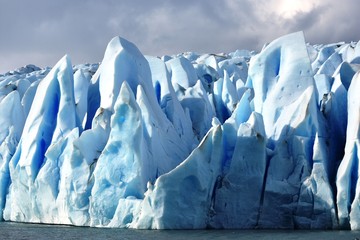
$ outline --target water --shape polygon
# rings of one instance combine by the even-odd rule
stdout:
[[[260,239],[268,240],[289,239],[293,240],[304,239],[310,240],[315,239],[333,240],[346,239],[353,240],[360,239],[360,231],[309,231],[269,230],[142,230],[120,229],[106,229],[82,227],[78,227],[51,225],[31,224],[18,223],[0,222],[0,239],[49,239],[53,240],[58,239],[137,239],[151,239],[162,240],[185,239],[189,240],[196,239]]]

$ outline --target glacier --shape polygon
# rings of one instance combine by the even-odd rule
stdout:
[[[102,63],[72,65],[70,57],[66,55],[52,68],[41,68],[29,65],[0,75],[0,220],[8,221],[100,227],[147,229],[280,229],[345,229],[360,230],[360,42],[313,45],[306,43],[303,32],[296,32],[281,37],[264,46],[260,52],[240,50],[227,54],[200,54],[191,52],[159,57],[143,55],[136,45],[121,37],[114,37],[107,45]]]

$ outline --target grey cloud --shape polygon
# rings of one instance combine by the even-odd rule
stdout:
[[[358,26],[358,20],[356,16],[360,10],[360,6],[356,0],[349,0],[337,1],[325,0],[322,4],[308,13],[304,14],[299,14],[292,19],[290,24],[289,31],[302,30],[305,32],[306,40],[311,43],[316,44],[323,44],[341,41],[356,41],[360,40],[360,29]]]
[[[85,62],[96,62],[101,61],[107,44],[113,36],[120,35],[135,43],[143,53],[153,55],[173,54],[185,51],[210,52],[227,52],[242,48],[260,50],[263,44],[285,34],[295,31],[304,30],[307,41],[314,43],[326,43],[344,40],[348,41],[360,39],[360,34],[356,17],[360,7],[355,0],[334,1],[330,0],[322,1],[319,6],[306,13],[299,13],[291,19],[284,19],[268,9],[265,0],[254,1],[248,0],[203,0],[197,1],[185,0],[181,1],[111,0],[98,1],[94,0],[71,1],[63,0],[56,1],[40,0],[25,1],[19,0],[0,0],[0,72],[4,72],[29,63],[33,63],[41,66],[53,65],[65,54],[69,54],[74,64]]]

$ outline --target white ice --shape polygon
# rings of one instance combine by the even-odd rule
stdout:
[[[70,57],[66,55],[52,68],[43,69],[30,65],[0,75],[0,211],[2,219],[10,221],[68,224],[82,226],[154,229],[255,228],[318,229],[360,229],[359,137],[360,115],[359,91],[360,43],[338,43],[323,45],[306,44],[303,32],[297,32],[279,38],[267,45],[258,53],[242,50],[227,54],[200,54],[192,52],[160,57],[144,56],[136,45],[120,37],[113,38],[108,44],[101,64],[83,64],[72,66]]]

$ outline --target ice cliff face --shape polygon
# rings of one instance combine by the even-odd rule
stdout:
[[[269,44],[258,54],[247,51],[238,51],[228,54],[206,54],[186,53],[161,58],[143,55],[135,45],[119,37],[112,39],[108,45],[102,63],[72,66],[69,56],[64,57],[51,69],[40,69],[32,65],[0,75],[0,206],[2,219],[9,221],[66,224],[85,226],[154,229],[238,228],[360,229],[359,139],[360,135],[360,75],[360,43],[344,43],[314,46],[306,44],[302,33],[298,32],[280,38]]]

